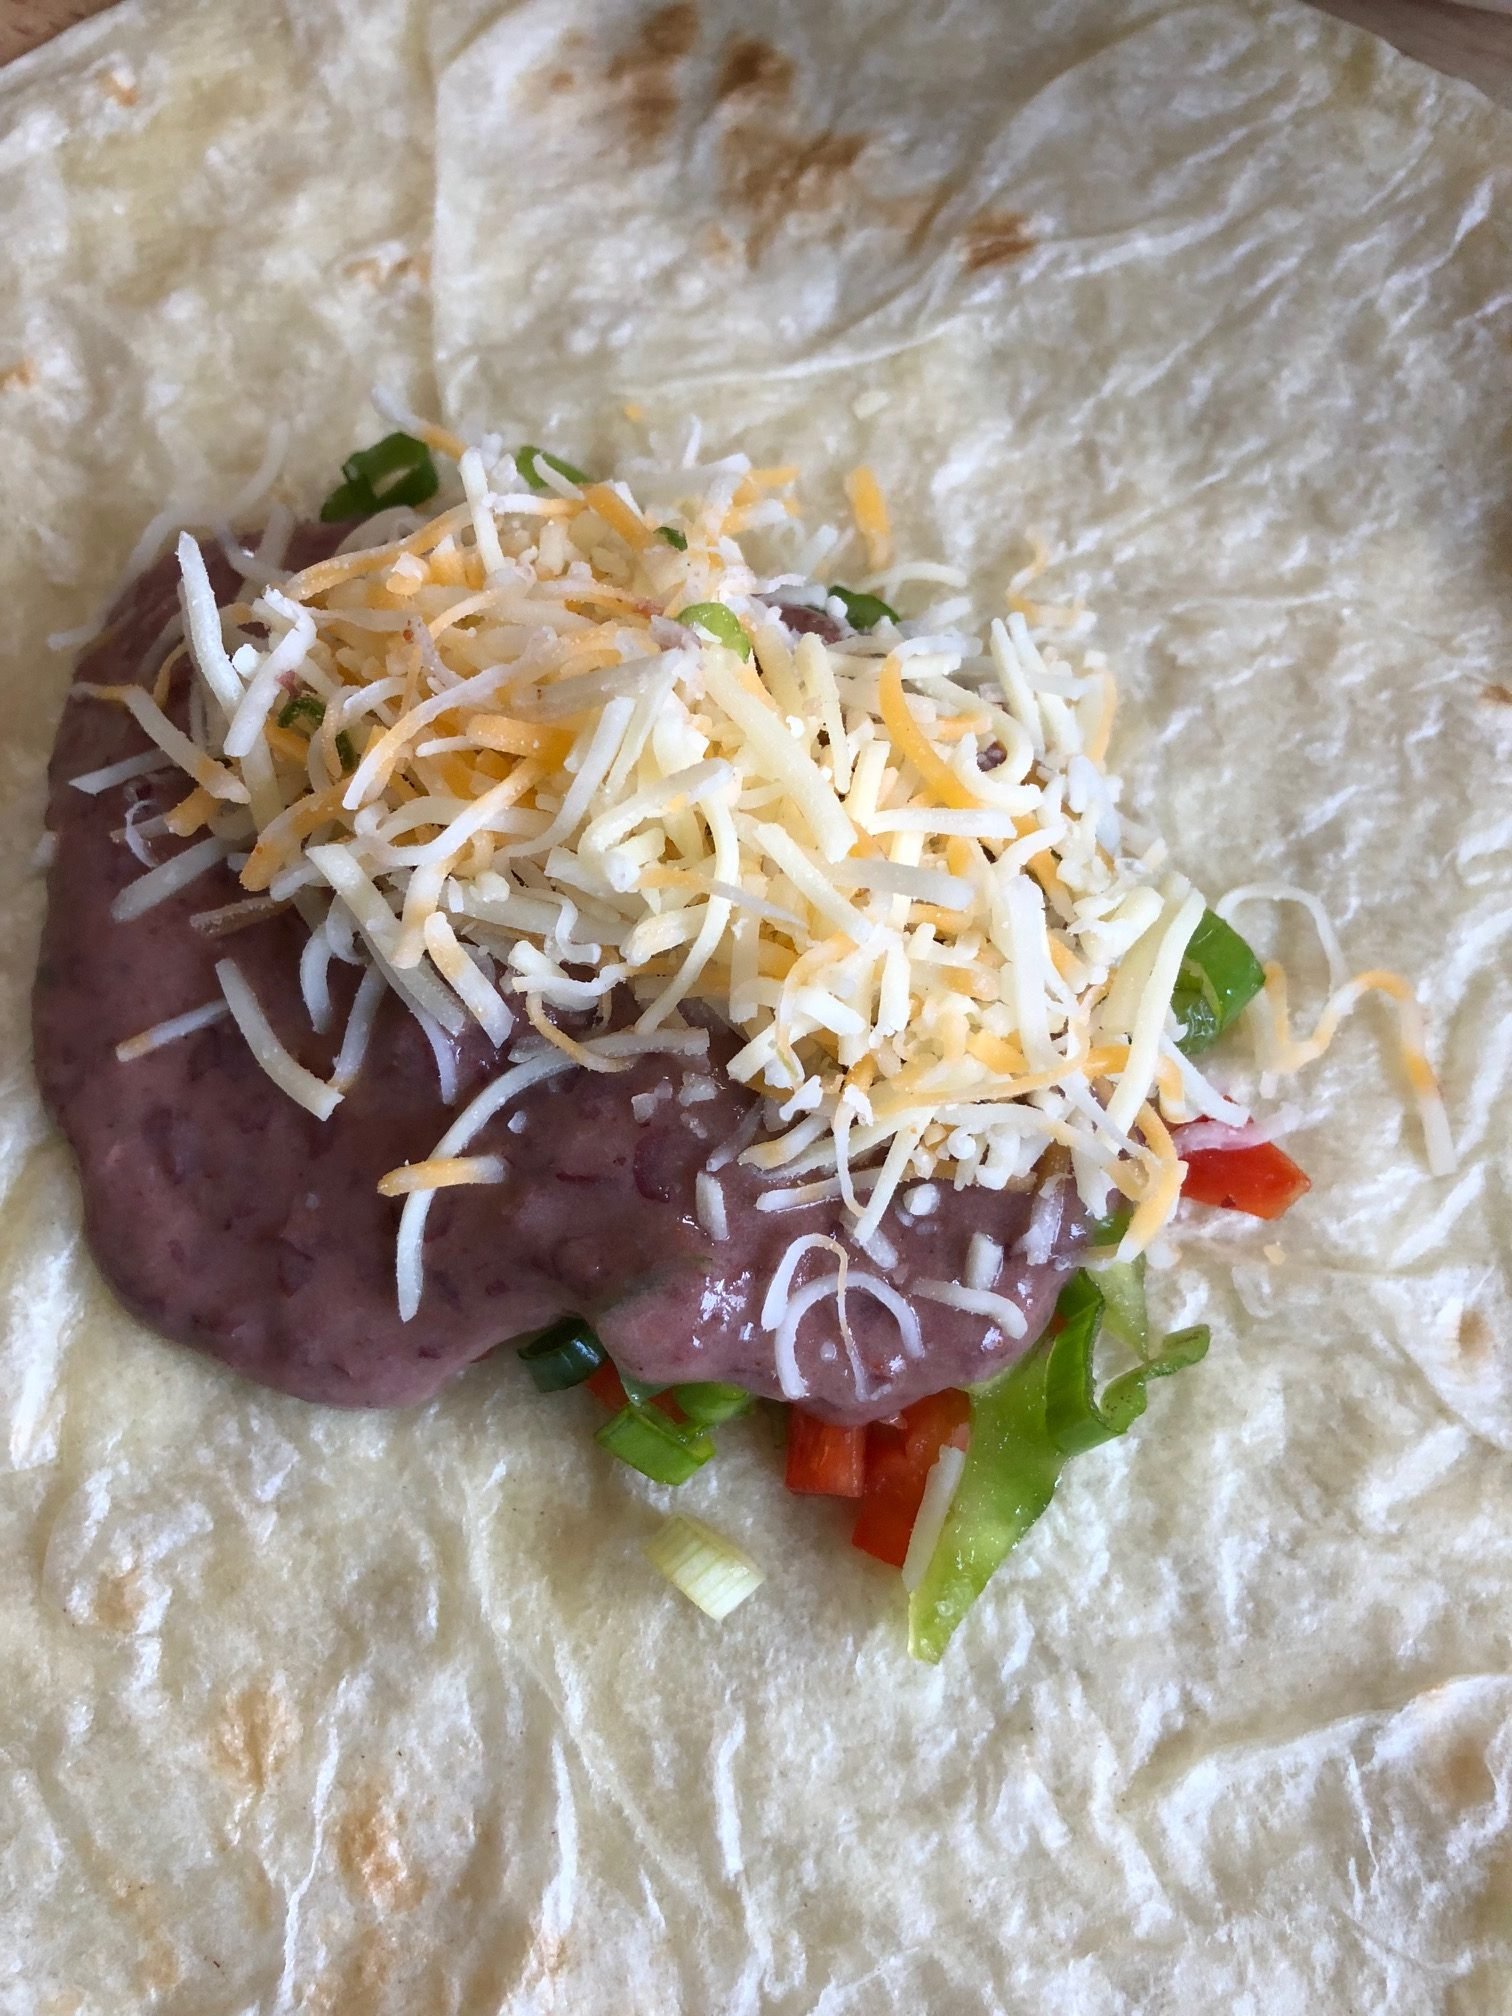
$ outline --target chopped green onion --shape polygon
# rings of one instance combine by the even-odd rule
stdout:
[[[657,1570],[704,1613],[719,1622],[759,1587],[765,1575],[750,1557],[701,1521],[679,1513],[669,1518],[645,1547],[646,1554]]]
[[[1056,1307],[1060,1330],[1042,1339],[1018,1365],[972,1392],[970,1435],[965,1464],[929,1564],[909,1599],[910,1652],[919,1659],[937,1663],[958,1625],[1010,1550],[1050,1504],[1063,1465],[1070,1456],[1124,1433],[1145,1409],[1147,1382],[1197,1362],[1209,1348],[1207,1326],[1168,1335],[1155,1359],[1111,1381],[1099,1400],[1094,1391],[1093,1355],[1105,1301],[1092,1276],[1080,1270],[1062,1292]]]
[[[675,620],[700,630],[717,642],[737,652],[743,660],[751,656],[751,643],[734,612],[718,602],[705,602],[688,606],[679,613]]]
[[[343,464],[343,476],[351,483],[367,483],[381,506],[422,504],[437,492],[438,480],[430,454],[425,444],[403,431],[388,435],[368,449],[356,453]]]
[[[858,631],[870,631],[885,619],[895,623],[899,620],[896,612],[877,596],[859,591],[852,591],[836,584],[827,589],[828,595],[841,601],[851,626]]]
[[[678,551],[686,551],[688,544],[686,535],[676,527],[669,525],[663,525],[656,528],[656,536]]]
[[[319,514],[322,522],[331,523],[364,518],[372,515],[377,507],[366,485],[343,483],[330,493],[323,503]]]
[[[516,452],[516,464],[522,477],[531,489],[537,492],[545,492],[549,487],[539,474],[538,463],[543,463],[570,482],[581,487],[591,481],[587,474],[566,461],[532,445],[525,445]]]
[[[348,731],[340,730],[334,737],[335,750],[344,772],[349,773],[356,768],[358,759],[352,739]]]
[[[278,726],[291,729],[300,719],[308,719],[314,728],[318,726],[324,718],[325,704],[316,694],[306,692],[291,698],[277,716]]]
[[[638,1404],[644,1404],[665,1390],[661,1384],[642,1380],[621,1371],[619,1375],[621,1384],[628,1398]]]
[[[325,523],[365,517],[394,505],[419,505],[434,495],[440,484],[429,450],[418,439],[398,431],[348,458],[343,467],[344,482],[325,500],[320,516]]]
[[[566,1390],[590,1378],[607,1360],[595,1334],[583,1319],[569,1315],[537,1334],[519,1348],[519,1355],[538,1391],[551,1392]]]
[[[734,1418],[748,1410],[753,1403],[753,1395],[736,1385],[714,1382],[702,1382],[674,1386],[671,1390],[672,1397],[690,1421],[704,1427],[714,1426]]]
[[[611,1453],[653,1481],[669,1485],[683,1484],[714,1455],[714,1443],[702,1430],[677,1424],[658,1409],[631,1402],[596,1431],[595,1439]]]
[[[1096,1263],[1092,1275],[1105,1303],[1105,1320],[1110,1333],[1129,1347],[1142,1359],[1148,1354],[1149,1328],[1145,1289],[1145,1258],[1142,1254],[1130,1262],[1111,1260]]]
[[[1185,1031],[1179,1046],[1188,1056],[1195,1056],[1208,1048],[1264,986],[1264,971],[1247,942],[1211,910],[1205,911],[1185,952],[1172,1000],[1172,1009]]]
[[[1090,1246],[1095,1251],[1102,1248],[1115,1247],[1120,1243],[1132,1219],[1133,1207],[1129,1199],[1121,1199],[1105,1217],[1090,1222]]]

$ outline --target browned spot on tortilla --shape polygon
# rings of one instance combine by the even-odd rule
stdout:
[[[83,1997],[74,1992],[69,1992],[51,1995],[39,2007],[38,2016],[80,2016],[84,2008]]]
[[[1461,1810],[1488,1802],[1495,1797],[1496,1783],[1485,1757],[1484,1746],[1468,1735],[1455,1744],[1433,1775],[1449,1803]]]
[[[1482,690],[1482,699],[1489,704],[1512,706],[1512,687],[1497,683],[1488,683]]]
[[[567,1952],[565,1941],[558,1935],[549,1932],[537,1924],[522,1970],[526,1982],[532,1987],[545,1987],[549,1989],[566,1964]]]
[[[968,270],[976,271],[1008,263],[1024,255],[1034,248],[1036,241],[1029,228],[1029,219],[1023,213],[983,211],[967,226],[962,237],[963,260]]]
[[[634,41],[611,60],[605,73],[609,82],[620,90],[625,120],[631,141],[644,149],[652,146],[666,135],[676,116],[679,102],[674,67],[693,48],[698,34],[698,16],[690,0],[673,0],[644,19]]]
[[[738,248],[726,230],[720,224],[710,221],[703,226],[698,235],[699,256],[707,261],[728,263],[738,254]]]
[[[386,1931],[363,1937],[355,1952],[321,1974],[299,2006],[306,2016],[366,2016],[378,2006],[378,2000],[392,1976],[398,1950],[397,1941]]]
[[[182,1968],[176,1952],[165,1934],[158,1932],[150,1937],[139,1961],[138,1977],[143,1990],[150,1995],[166,1994],[177,1986],[182,1977]]]
[[[1472,1307],[1465,1310],[1460,1318],[1457,1335],[1458,1350],[1464,1360],[1477,1364],[1483,1363],[1491,1354],[1493,1338],[1489,1323],[1480,1311]]]
[[[118,1573],[103,1577],[96,1589],[92,1608],[95,1621],[107,1630],[128,1633],[135,1629],[146,1606],[147,1596],[139,1569],[129,1565]]]
[[[698,14],[691,0],[674,0],[649,16],[643,26],[640,40],[646,54],[673,61],[688,54],[696,44],[698,33]]]
[[[580,79],[577,71],[557,59],[542,67],[525,73],[521,80],[521,92],[535,102],[560,98],[578,88]],[[558,44],[557,55],[561,55],[564,44]]]
[[[335,1825],[334,1842],[338,1863],[352,1887],[385,1911],[412,1908],[424,1894],[425,1880],[409,1866],[398,1830],[398,1817],[380,1791],[366,1787],[350,1804]]]
[[[785,223],[796,217],[843,213],[853,168],[870,141],[867,134],[826,132],[805,140],[761,124],[735,126],[722,138],[721,149],[727,195],[731,205],[746,212],[750,220],[746,241],[747,260],[756,262]]]
[[[155,1995],[169,1993],[182,1978],[183,1970],[176,1948],[164,1928],[158,1902],[156,1885],[115,1877],[109,1883],[110,1891],[134,1922],[142,1943],[137,1962],[138,1981],[145,1994]]]
[[[36,384],[38,373],[33,360],[24,358],[0,372],[0,391],[30,388]]]
[[[794,75],[794,64],[786,54],[755,37],[737,39],[728,47],[715,88],[716,99],[721,101],[743,92],[759,93],[774,98],[785,96],[790,91]]]
[[[213,1735],[213,1753],[218,1763],[247,1791],[261,1794],[276,1775],[299,1738],[299,1723],[281,1687],[276,1682],[271,1685],[251,1684],[227,1704]]]
[[[110,69],[100,80],[103,91],[118,104],[124,107],[131,107],[138,102],[138,91],[134,80],[118,71]]]
[[[347,276],[376,288],[413,281],[423,286],[429,280],[429,259],[426,253],[391,258],[374,255],[362,256],[347,263],[343,270]]]

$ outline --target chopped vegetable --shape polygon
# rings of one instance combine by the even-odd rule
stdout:
[[[582,1318],[569,1315],[539,1333],[519,1348],[519,1355],[538,1391],[547,1392],[566,1390],[587,1380],[608,1362],[595,1334]]]
[[[586,1391],[603,1405],[613,1410],[622,1409],[627,1403],[628,1397],[616,1367],[606,1359],[603,1365],[584,1382]]]
[[[356,768],[357,756],[352,739],[348,731],[342,730],[337,732],[334,738],[335,749],[344,772],[349,774]]]
[[[423,443],[404,432],[396,432],[348,458],[343,467],[344,483],[329,495],[319,514],[325,523],[370,517],[380,510],[397,505],[419,505],[434,495],[440,483],[429,451]]]
[[[625,1395],[630,1400],[638,1404],[646,1404],[663,1395],[666,1389],[654,1382],[642,1380],[630,1374],[620,1371],[618,1376]]]
[[[877,596],[863,592],[850,590],[842,586],[832,585],[827,591],[829,596],[839,600],[845,608],[847,619],[856,631],[870,631],[885,619],[898,623],[897,613]]]
[[[1074,1276],[1057,1302],[1058,1331],[1040,1342],[1019,1364],[972,1394],[971,1433],[964,1467],[932,1558],[909,1601],[910,1649],[915,1658],[938,1662],[951,1636],[1002,1560],[1051,1502],[1063,1463],[1070,1455],[1122,1434],[1145,1409],[1147,1382],[1199,1361],[1209,1347],[1206,1327],[1171,1334],[1152,1361],[1110,1382],[1099,1401],[1094,1392],[1093,1353],[1105,1301],[1094,1280],[1084,1271]]]
[[[305,692],[290,699],[277,716],[278,726],[292,729],[300,720],[309,720],[313,727],[318,727],[324,718],[325,704],[316,694]]]
[[[1090,1228],[1090,1246],[1094,1251],[1101,1248],[1116,1247],[1121,1241],[1132,1219],[1133,1207],[1129,1200],[1121,1199],[1105,1217],[1092,1221]]]
[[[786,1482],[789,1491],[860,1499],[865,1487],[865,1428],[844,1427],[825,1422],[795,1406],[788,1407]]]
[[[1065,1317],[1063,1327],[1049,1343],[1045,1381],[1045,1424],[1050,1437],[1064,1457],[1073,1455],[1121,1435],[1146,1411],[1148,1379],[1174,1373],[1200,1361],[1206,1355],[1211,1335],[1205,1325],[1166,1334],[1157,1357],[1109,1382],[1098,1400],[1094,1383],[1094,1353],[1103,1306],[1101,1292],[1085,1272],[1076,1274],[1063,1292],[1056,1309]]]
[[[745,1553],[701,1521],[680,1513],[669,1518],[644,1549],[656,1569],[696,1606],[717,1622],[723,1619],[759,1587],[765,1578],[762,1570]]]
[[[595,1439],[612,1454],[653,1481],[677,1486],[685,1482],[715,1454],[713,1440],[700,1428],[675,1422],[658,1408],[632,1401],[622,1408],[596,1431]]]
[[[376,507],[371,502],[364,486],[344,483],[331,492],[322,504],[320,518],[322,522],[343,522],[371,516]]]
[[[913,1403],[891,1421],[874,1422],[866,1429],[865,1492],[851,1536],[853,1546],[897,1568],[903,1565],[929,1476],[943,1446],[955,1438],[963,1444],[971,1410],[967,1395],[953,1388]]]
[[[679,614],[675,620],[703,631],[715,641],[738,653],[742,659],[750,659],[751,644],[733,611],[718,602],[704,602],[687,606]]]
[[[532,445],[526,445],[517,451],[515,459],[520,474],[532,490],[543,493],[548,487],[540,475],[537,464],[542,462],[571,483],[581,486],[591,481],[585,473],[568,462]]]
[[[1105,1301],[1105,1319],[1109,1332],[1143,1358],[1148,1351],[1149,1329],[1145,1289],[1145,1257],[1141,1254],[1132,1262],[1108,1261],[1095,1265],[1093,1278]]]
[[[1184,1156],[1187,1172],[1182,1185],[1182,1196],[1199,1203],[1235,1210],[1265,1220],[1277,1219],[1311,1188],[1311,1179],[1276,1143],[1268,1142],[1246,1147],[1195,1150]],[[1180,1154],[1180,1129],[1173,1136]]]
[[[686,551],[688,543],[686,536],[682,531],[672,525],[663,525],[656,528],[656,536],[678,551]]]
[[[606,1359],[602,1367],[584,1382],[585,1390],[610,1410],[622,1409],[628,1404],[653,1405],[676,1420],[682,1417],[672,1394],[650,1383],[623,1376],[613,1364]]]
[[[1176,1018],[1185,1028],[1179,1047],[1193,1057],[1208,1048],[1264,986],[1264,972],[1247,942],[1210,909],[1204,913],[1186,949],[1171,1003]]]
[[[753,1403],[753,1395],[736,1385],[714,1382],[678,1384],[671,1389],[671,1397],[688,1420],[701,1426],[714,1426],[734,1418],[748,1410]]]

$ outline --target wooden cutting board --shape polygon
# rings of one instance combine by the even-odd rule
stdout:
[[[1450,0],[1318,0],[1329,11],[1380,34],[1407,53],[1450,74],[1468,78],[1494,98],[1512,107],[1512,0],[1475,0],[1472,5],[1450,4]],[[81,20],[103,10],[110,0],[0,0],[0,64],[7,62]]]

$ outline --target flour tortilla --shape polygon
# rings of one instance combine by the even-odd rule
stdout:
[[[0,78],[0,427],[13,521],[0,561],[0,677],[14,711],[0,763],[3,1368],[0,1494],[0,2013],[699,2012],[1491,2012],[1512,1997],[1509,1225],[1512,627],[1507,549],[1508,116],[1353,32],[1284,4],[867,5],[665,8],[290,3],[279,12],[142,2],[83,27]],[[458,424],[498,423],[592,464],[632,437],[627,400],[663,435],[700,414],[709,446],[798,461],[838,515],[838,473],[866,457],[891,498],[902,550],[963,557],[990,585],[1042,534],[1058,592],[1091,605],[1125,684],[1117,747],[1130,787],[1210,894],[1261,877],[1305,883],[1330,905],[1352,957],[1420,978],[1462,1154],[1458,1177],[1431,1181],[1371,1008],[1305,1082],[1311,1198],[1274,1233],[1223,1217],[1182,1222],[1161,1313],[1216,1326],[1208,1363],[1165,1387],[1128,1441],[1084,1459],[935,1671],[905,1661],[898,1583],[846,1547],[844,1512],[784,1495],[766,1423],[739,1426],[679,1501],[748,1544],[771,1581],[720,1629],[662,1590],[638,1555],[667,1495],[602,1462],[575,1399],[545,1404],[496,1362],[417,1415],[356,1418],[273,1398],[135,1329],[110,1302],[80,1245],[77,1183],[31,1087],[23,1030],[42,892],[27,869],[66,666],[42,640],[97,608],[144,522],[167,497],[223,507],[257,464],[271,420],[292,429],[285,495],[308,505],[373,426],[364,397],[374,379]],[[1299,914],[1241,919],[1318,1000],[1324,974]]]

